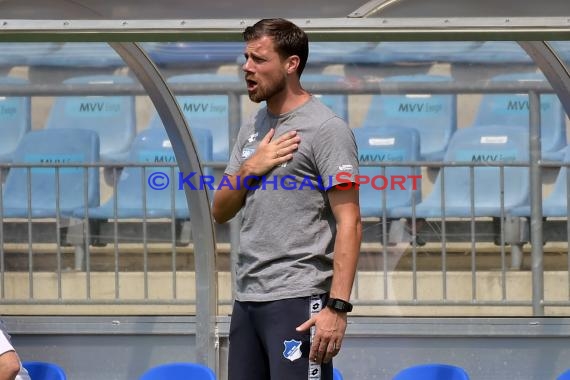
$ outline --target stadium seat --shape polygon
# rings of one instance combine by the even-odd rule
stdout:
[[[322,103],[323,103],[333,110],[337,115],[347,121],[348,119],[348,110],[347,95],[327,94],[322,95],[316,94],[314,96],[320,99]],[[302,74],[301,80],[303,84],[307,85],[311,83],[337,83],[341,84],[344,80],[344,77],[339,75],[313,74],[307,74]],[[311,87],[307,87],[308,90]]]
[[[11,68],[15,66],[23,66],[28,65],[32,66],[40,64],[47,57],[61,47],[61,44],[44,42],[40,43],[30,42],[4,42],[0,44],[0,67]]]
[[[124,61],[108,43],[104,42],[67,42],[60,45],[49,53],[44,55],[41,60],[39,59],[34,62],[35,66],[57,67],[61,67],[77,69],[84,68],[114,68],[126,66]]]
[[[499,65],[514,64],[531,64],[534,62],[516,41],[485,41],[484,43],[470,51],[464,52],[461,56],[464,60],[465,63],[476,64],[495,64]]]
[[[555,180],[552,190],[549,195],[542,200],[542,211],[543,221],[542,236],[543,242],[552,241],[557,241],[568,242],[568,236],[567,221],[568,213],[567,190],[567,167],[561,167]],[[508,215],[505,233],[505,241],[511,245],[511,269],[520,269],[523,262],[523,245],[530,241],[532,232],[530,227],[531,205],[523,205],[509,210]],[[564,151],[563,163],[570,163],[570,147],[567,147]],[[557,221],[556,218],[562,218]]]
[[[100,159],[104,162],[110,162],[123,160],[136,133],[135,96],[110,96],[61,96],[56,98],[52,107],[46,123],[46,129],[89,129],[98,133],[100,140]],[[101,75],[70,78],[63,83],[73,85],[108,86],[134,83],[131,79],[124,76]]]
[[[214,372],[209,368],[203,365],[195,363],[169,363],[156,366],[146,371],[138,380],[173,380],[177,379],[192,380],[216,380]]]
[[[511,125],[525,127],[528,131],[529,123],[529,103],[527,94],[516,94],[487,94],[483,96],[473,126],[500,125]],[[562,160],[562,149],[567,145],[565,115],[561,104],[555,94],[542,94],[541,99],[541,143],[543,159]],[[544,76],[540,73],[517,73],[492,77],[493,82],[516,82],[545,81]]]
[[[436,179],[431,193],[415,207],[415,215],[419,218],[441,218],[443,214],[442,203],[442,172],[445,177],[444,185],[445,217],[501,217],[501,179],[499,167],[500,163],[517,162],[527,163],[529,158],[528,147],[528,134],[518,127],[490,126],[486,128],[467,128],[457,130],[450,143],[444,159],[445,163],[460,162],[472,162],[486,165],[473,168],[473,182],[470,175],[471,171],[469,167],[448,167],[441,170]],[[503,205],[506,213],[515,207],[528,204],[530,188],[529,171],[526,167],[507,167],[504,168],[504,196]],[[412,207],[398,207],[391,210],[391,214],[396,217],[412,217]],[[471,211],[471,189],[474,185],[474,209]]]
[[[372,178],[384,175],[385,183],[381,179],[374,181],[375,187],[372,183],[361,185],[359,190],[361,213],[362,217],[383,217],[384,195],[387,207],[392,208],[402,206],[410,207],[413,201],[419,202],[421,198],[421,181],[417,181],[417,192],[413,190],[408,176],[420,173],[418,168],[395,166],[387,166],[384,172],[382,167],[366,166],[360,166],[360,174]],[[419,161],[419,154],[420,138],[416,129],[401,127],[386,127],[382,128],[357,128],[353,130],[358,148],[359,161],[361,165],[375,163],[415,161]],[[397,186],[392,189],[391,182],[396,176],[402,176],[406,179],[404,190]],[[385,216],[389,217],[389,209],[387,208]],[[386,186],[386,191],[378,189]]]
[[[456,366],[445,364],[422,364],[409,367],[401,371],[394,376],[393,380],[469,380],[469,377],[467,373],[463,368]]]
[[[120,219],[142,219],[171,218],[174,214],[175,219],[189,219],[189,214],[185,192],[178,189],[178,167],[160,167],[148,166],[144,168],[144,177],[142,167],[128,166],[123,169],[118,181],[115,194],[99,207],[88,209],[88,215],[89,219],[112,219],[116,217]],[[140,131],[132,145],[129,157],[129,163],[176,163],[170,141],[164,129],[155,128]],[[211,154],[212,139],[210,131],[201,129],[193,129],[192,133],[199,150],[199,154],[202,161],[211,161]],[[161,190],[152,188],[149,184],[149,176],[157,171],[166,174],[171,185]],[[85,214],[84,207],[75,211],[75,216],[82,219]],[[163,177],[158,178],[159,182],[167,180]],[[115,196],[117,201],[115,216]],[[172,190],[174,183],[176,187]]]
[[[543,199],[542,206],[542,213],[544,217],[566,217],[568,212],[567,207],[567,175],[568,167],[561,167],[555,180],[552,190],[548,196]],[[509,214],[516,216],[526,217],[530,217],[531,213],[530,205],[524,205],[526,206],[517,207],[509,211]],[[563,163],[570,163],[570,147],[564,148]]]
[[[229,99],[227,95],[176,95],[177,99],[184,115],[191,129],[206,129],[210,130],[213,137],[213,161],[227,162],[229,158],[229,130],[230,126],[229,121]],[[197,85],[207,83],[219,83],[238,82],[239,77],[232,75],[200,74],[189,74],[169,78],[168,82],[172,84],[183,84],[194,83]],[[151,118],[150,127],[165,129],[157,113]]]
[[[433,161],[438,161],[442,159],[450,139],[456,128],[457,115],[455,95],[408,94],[396,95],[385,95],[381,94],[372,96],[370,107],[362,127],[390,127],[399,126],[417,129],[420,135],[420,152],[422,160]],[[435,82],[450,81],[448,77],[428,75],[412,75],[408,76],[398,76],[386,78],[386,82]]]
[[[192,64],[205,64],[212,66],[227,64],[235,64],[239,56],[243,55],[244,44],[241,42],[147,42],[142,44],[143,47],[154,62],[161,67],[178,66]]]
[[[465,59],[464,55],[471,53],[481,45],[481,42],[471,41],[423,41],[419,42],[413,41],[403,41],[399,42],[380,42],[368,55],[376,62],[388,63],[397,65],[400,64],[421,63],[430,64],[441,62],[461,62]]]
[[[85,206],[85,196],[87,199],[87,206],[92,207],[99,205],[99,173],[97,168],[61,167],[58,171],[53,167],[33,167],[29,170],[24,167],[11,167],[6,179],[3,203],[3,217],[8,218],[55,218],[58,212],[57,205],[61,216],[70,216],[74,209]],[[79,129],[69,130],[45,130],[29,131],[24,137],[15,152],[13,164],[52,164],[66,163],[91,164],[99,161],[99,140],[97,134],[92,131]],[[31,209],[27,205],[30,201]]]
[[[353,41],[340,43],[327,41],[328,42],[309,42],[309,57],[307,61],[307,66],[321,66],[331,64],[351,64],[349,65],[359,64],[378,63],[371,58],[370,51],[378,44],[371,42],[359,42]]]
[[[341,372],[337,368],[333,368],[333,380],[344,380],[344,379]]]
[[[0,162],[11,162],[13,153],[25,134],[30,130],[31,126],[30,101],[30,97],[0,97]],[[0,86],[5,85],[24,85],[28,82],[18,78],[8,77],[0,77]]]
[[[29,361],[25,361],[21,364],[28,372],[29,375],[32,380],[66,380],[67,377],[63,368],[58,365],[54,363],[49,362]]]
[[[570,368],[559,375],[556,379],[557,380],[570,380]]]

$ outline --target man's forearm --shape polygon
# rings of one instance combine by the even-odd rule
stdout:
[[[361,236],[361,226],[360,217],[352,222],[348,221],[344,222],[337,227],[337,234],[335,242],[335,247],[333,271],[333,279],[330,294],[331,298],[337,298],[348,301],[350,297],[355,276],[360,248]]]

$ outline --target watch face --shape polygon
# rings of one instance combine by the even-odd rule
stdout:
[[[328,303],[328,307],[329,306],[335,310],[342,312],[350,312],[352,309],[352,305],[349,303],[345,301],[338,299],[330,299]]]

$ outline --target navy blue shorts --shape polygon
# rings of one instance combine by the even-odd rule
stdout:
[[[332,362],[320,365],[309,362],[310,340],[310,332],[297,332],[295,328],[308,320],[312,313],[318,312],[322,306],[326,295],[288,299],[266,302],[234,302],[229,338],[229,349],[228,380],[333,380]]]

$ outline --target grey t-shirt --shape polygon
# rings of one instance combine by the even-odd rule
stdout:
[[[286,132],[296,130],[300,138],[299,148],[288,163],[274,168],[254,184],[250,186],[243,209],[239,251],[235,271],[236,289],[236,299],[240,301],[267,301],[320,294],[329,291],[332,275],[332,264],[336,223],[327,199],[326,190],[338,184],[353,180],[358,171],[357,149],[354,136],[347,124],[316,98],[312,97],[305,104],[290,112],[277,116],[272,115],[263,107],[253,118],[241,128],[226,170],[227,174],[234,175],[243,163],[255,150],[270,128],[276,128],[274,139]],[[338,178],[337,173],[344,173]]]

